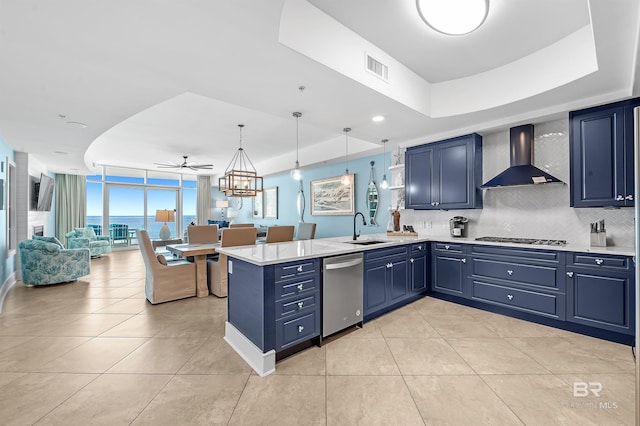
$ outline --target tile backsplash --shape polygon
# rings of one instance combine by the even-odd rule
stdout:
[[[468,237],[493,236],[551,239],[566,239],[570,244],[590,245],[590,223],[605,219],[608,246],[634,247],[634,208],[613,209],[597,208],[570,208],[569,203],[569,145],[568,118],[534,125],[534,164],[566,183],[563,184],[535,185],[484,190],[484,209],[466,210],[432,211],[407,210],[402,212],[401,223],[412,224],[422,234],[437,236],[449,235],[449,219],[454,216],[464,216],[469,218]],[[483,183],[509,167],[509,130],[483,136]]]

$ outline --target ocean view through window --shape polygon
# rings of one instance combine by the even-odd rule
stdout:
[[[109,224],[127,225],[131,244],[136,245],[135,229],[147,229],[151,238],[159,238],[160,229],[164,223],[155,221],[156,210],[175,210],[175,222],[167,222],[172,238],[182,238],[188,224],[196,221],[196,176],[154,171],[149,171],[134,169],[112,168],[103,166],[104,172],[99,175],[87,176],[87,225],[102,225],[102,235],[109,235]]]

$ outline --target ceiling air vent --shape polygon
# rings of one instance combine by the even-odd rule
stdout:
[[[368,71],[381,78],[386,81],[388,81],[388,67],[374,58],[367,54],[366,55],[366,67]]]

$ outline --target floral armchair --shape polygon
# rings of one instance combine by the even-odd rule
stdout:
[[[20,262],[23,283],[27,285],[46,285],[74,281],[81,277],[90,274],[90,252],[89,248],[75,249],[64,249],[63,245],[54,237],[42,237],[35,236],[31,239],[19,242]]]
[[[112,252],[109,236],[96,236],[93,228],[75,228],[75,230],[66,234],[68,249],[85,248],[89,248],[91,257],[98,257],[104,254]]]

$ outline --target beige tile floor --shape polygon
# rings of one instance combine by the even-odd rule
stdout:
[[[0,425],[52,424],[57,425],[188,425],[192,424],[271,425],[479,425],[632,425],[634,421],[634,363],[628,347],[461,306],[428,297],[365,324],[364,328],[347,334],[320,347],[310,348],[278,363],[275,375],[259,378],[223,340],[226,300],[214,297],[194,298],[152,306],[144,299],[144,270],[139,251],[119,251],[92,261],[92,274],[84,280],[57,286],[30,288],[18,283],[9,291],[0,318]],[[601,383],[600,396],[574,397],[574,382]]]

